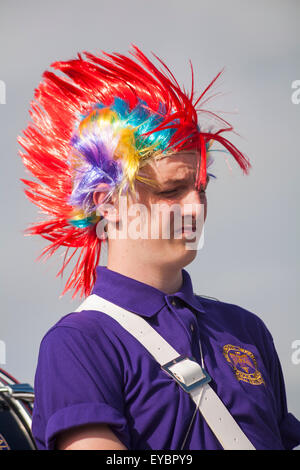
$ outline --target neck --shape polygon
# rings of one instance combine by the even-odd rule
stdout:
[[[167,294],[172,294],[176,292],[181,288],[183,280],[182,275],[182,267],[178,268],[173,265],[168,265],[164,263],[157,265],[153,265],[149,262],[145,264],[138,256],[130,256],[131,253],[124,251],[116,253],[115,250],[108,250],[108,255],[107,268],[126,276],[149,285]]]

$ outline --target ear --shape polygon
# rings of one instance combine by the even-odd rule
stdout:
[[[107,183],[100,183],[97,187],[93,194],[93,201],[97,209],[98,214],[104,217],[107,221],[116,222],[118,221],[119,215],[118,210],[113,201],[110,197],[107,201],[107,194],[111,188]]]

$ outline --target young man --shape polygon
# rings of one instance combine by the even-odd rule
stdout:
[[[284,381],[278,357],[269,331],[256,315],[236,305],[197,295],[185,266],[195,259],[207,212],[206,188],[209,180],[207,169],[212,163],[210,147],[214,141],[221,143],[233,156],[246,174],[251,164],[222,134],[233,129],[225,121],[203,108],[210,85],[195,101],[193,88],[190,95],[182,91],[171,72],[159,58],[164,69],[159,69],[134,45],[135,61],[119,54],[97,57],[85,52],[86,58],[51,64],[57,69],[65,73],[69,80],[46,71],[35,95],[43,110],[32,102],[34,126],[30,124],[20,142],[28,154],[22,154],[25,165],[40,182],[25,181],[27,196],[50,217],[29,229],[29,233],[40,234],[52,243],[42,253],[50,255],[61,246],[67,246],[62,272],[80,247],[81,253],[63,292],[72,288],[94,302],[111,307],[109,312],[85,301],[76,311],[63,316],[44,336],[41,343],[35,379],[35,399],[32,430],[39,449],[228,449],[226,434],[232,436],[233,449],[241,438],[240,447],[260,449],[290,449],[300,443],[300,423],[287,409]],[[153,347],[162,354],[165,348],[174,348],[176,360],[157,362]],[[108,266],[98,266],[102,242],[108,243]],[[198,116],[209,119],[206,128],[198,123]],[[74,248],[74,253],[67,258],[69,248]]]

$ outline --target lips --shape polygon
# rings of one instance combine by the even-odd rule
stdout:
[[[184,224],[182,227],[182,232],[196,232],[197,228],[196,222],[195,224],[190,225]]]
[[[178,229],[175,233],[185,233],[185,232],[187,233],[196,232],[196,224],[194,225],[185,225]]]

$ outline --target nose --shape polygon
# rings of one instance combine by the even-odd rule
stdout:
[[[199,204],[203,203],[203,195],[206,193],[200,193],[200,191],[194,188],[191,188],[186,194],[184,198],[183,197],[183,202],[188,204],[189,203]]]
[[[188,220],[195,221],[195,220],[204,222],[206,218],[207,212],[207,200],[205,192],[201,192],[193,188],[188,192],[182,200],[182,216],[186,217]]]

